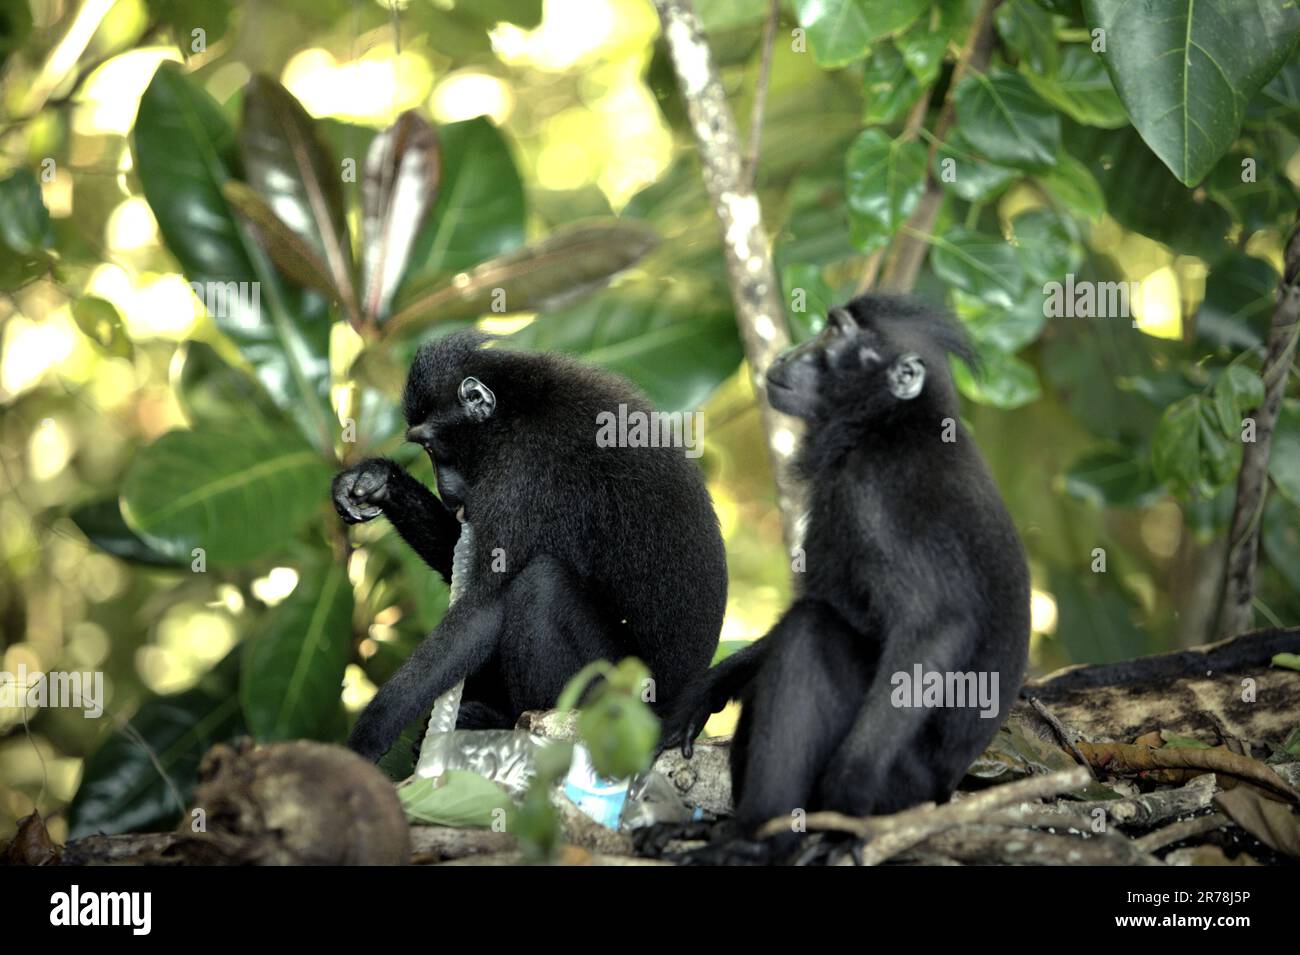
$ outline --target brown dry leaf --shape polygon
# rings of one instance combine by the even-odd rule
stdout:
[[[19,866],[41,866],[59,864],[59,849],[53,842],[39,812],[33,810],[31,814],[19,820],[16,835],[12,841],[6,848],[3,859],[4,864]]]
[[[1137,775],[1167,782],[1168,770],[1180,771],[1195,770],[1230,775],[1256,783],[1295,802],[1300,802],[1300,793],[1261,761],[1231,752],[1225,748],[1201,749],[1165,746],[1161,748],[1118,743],[1094,744],[1081,741],[1076,746],[1095,769],[1115,775]]]
[[[1266,797],[1248,787],[1243,786],[1214,795],[1214,803],[1235,822],[1270,848],[1294,858],[1300,858],[1300,817],[1285,804]]]

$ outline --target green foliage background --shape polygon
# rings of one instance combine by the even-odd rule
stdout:
[[[632,377],[665,409],[704,409],[708,443],[703,462],[727,537],[731,578],[726,641],[759,637],[789,599],[789,573],[715,227],[679,94],[650,4],[641,0],[412,0],[395,14],[372,0],[296,0],[270,5],[125,0],[83,8],[100,17],[84,49],[65,54],[79,3],[0,0],[0,387],[4,496],[0,504],[0,670],[103,670],[109,692],[104,720],[56,709],[31,715],[0,709],[0,833],[37,800],[59,835],[170,825],[202,750],[229,735],[341,740],[352,712],[441,616],[446,592],[381,522],[344,536],[327,500],[331,473],[368,453],[402,454],[394,394],[410,351],[421,339],[478,320],[529,348],[567,350]],[[1116,659],[1204,641],[1213,615],[1241,448],[1238,423],[1260,398],[1260,362],[1285,237],[1300,201],[1300,16],[1294,4],[1171,0],[1160,8],[1111,0],[1009,0],[995,5],[991,61],[952,85],[953,69],[983,5],[977,0],[796,0],[782,5],[756,179],[796,337],[807,335],[862,282],[872,258],[919,240],[929,248],[915,291],[957,312],[978,345],[984,376],[956,367],[967,418],[992,464],[1030,553],[1035,586],[1034,666]],[[359,185],[324,174],[355,158],[407,107],[434,116],[440,143],[440,188],[385,309],[367,313],[339,294],[336,260],[362,256]],[[1300,400],[1289,397],[1278,426],[1264,530],[1257,622],[1300,623]],[[767,3],[762,0],[696,0],[738,118],[750,117]],[[1129,318],[1044,318],[1049,282],[1143,281],[1150,298]],[[258,283],[259,306],[201,310],[185,283]],[[944,190],[932,232],[908,231],[930,175]],[[956,111],[941,143],[932,133],[945,101]],[[491,290],[505,289],[506,315],[493,311]],[[310,95],[329,82],[339,106]],[[331,184],[313,207],[313,175]]]

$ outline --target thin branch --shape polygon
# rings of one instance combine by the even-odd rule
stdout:
[[[744,181],[751,190],[755,188],[760,153],[761,139],[775,43],[775,39],[780,13],[780,0],[772,0],[764,31],[760,64],[752,108],[749,136],[749,142],[745,164]]]
[[[1254,592],[1260,525],[1264,506],[1272,438],[1300,334],[1300,219],[1299,215],[1286,249],[1283,273],[1279,283],[1277,305],[1272,317],[1263,372],[1265,387],[1265,402],[1254,412],[1255,440],[1243,444],[1243,457],[1238,479],[1236,501],[1228,539],[1229,547],[1225,570],[1224,590],[1218,625],[1219,636],[1226,638],[1250,630],[1253,622],[1252,600]]]
[[[847,832],[869,841],[862,851],[863,864],[879,864],[938,833],[960,826],[978,823],[987,815],[1006,806],[1030,800],[1053,797],[1082,788],[1091,780],[1088,771],[1083,766],[990,788],[970,797],[938,807],[930,804],[887,816],[857,818],[834,812],[811,812],[806,819],[807,829]],[[783,817],[768,821],[760,831],[760,837],[788,831],[789,820]]]
[[[926,188],[900,236],[893,243],[880,278],[880,286],[887,290],[906,293],[912,290],[928,250],[928,244],[923,237],[932,233],[942,203],[943,191],[933,172],[937,152],[954,120],[956,91],[969,70],[979,72],[986,68],[991,56],[993,40],[993,12],[1002,0],[983,0],[952,75],[946,96],[933,130],[927,171]]]
[[[788,322],[772,259],[769,237],[763,227],[760,204],[751,184],[746,179],[738,131],[701,25],[689,0],[654,0],[685,104],[701,161],[704,181],[720,227],[724,256],[738,325],[760,407],[787,547],[794,548],[799,540],[798,523],[803,499],[791,465],[800,430],[797,422],[773,410],[765,398],[767,367],[790,342]]]

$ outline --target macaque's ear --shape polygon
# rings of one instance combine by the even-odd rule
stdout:
[[[926,373],[924,362],[919,356],[913,353],[906,353],[898,358],[887,372],[888,387],[891,393],[900,400],[910,400],[916,398],[923,389]]]
[[[494,413],[496,401],[495,395],[487,386],[473,376],[464,378],[458,389],[458,396],[464,409],[471,420],[478,422],[486,421]]]

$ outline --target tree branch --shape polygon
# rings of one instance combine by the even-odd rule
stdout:
[[[1252,609],[1261,517],[1263,511],[1272,438],[1300,333],[1300,219],[1299,215],[1286,249],[1283,273],[1279,283],[1277,305],[1272,317],[1263,371],[1265,386],[1265,401],[1255,412],[1255,441],[1245,443],[1237,487],[1237,494],[1229,537],[1229,549],[1225,569],[1225,581],[1218,625],[1219,636],[1226,638],[1251,629],[1253,621]]]
[[[771,256],[770,242],[762,223],[760,206],[751,182],[746,179],[738,132],[701,25],[689,0],[654,0],[685,104],[703,169],[704,181],[721,230],[723,250],[738,324],[754,383],[775,478],[785,540],[788,548],[798,545],[797,522],[801,512],[801,495],[790,465],[800,430],[797,422],[772,410],[765,397],[765,374],[772,361],[790,342],[788,323]]]
[[[880,276],[880,288],[904,294],[912,290],[928,250],[928,236],[932,233],[943,198],[943,190],[933,171],[937,151],[954,121],[956,89],[970,70],[981,71],[987,67],[991,56],[993,40],[993,13],[1001,0],[983,0],[955,68],[931,138],[931,146],[927,166],[926,188],[915,209],[892,246]]]

